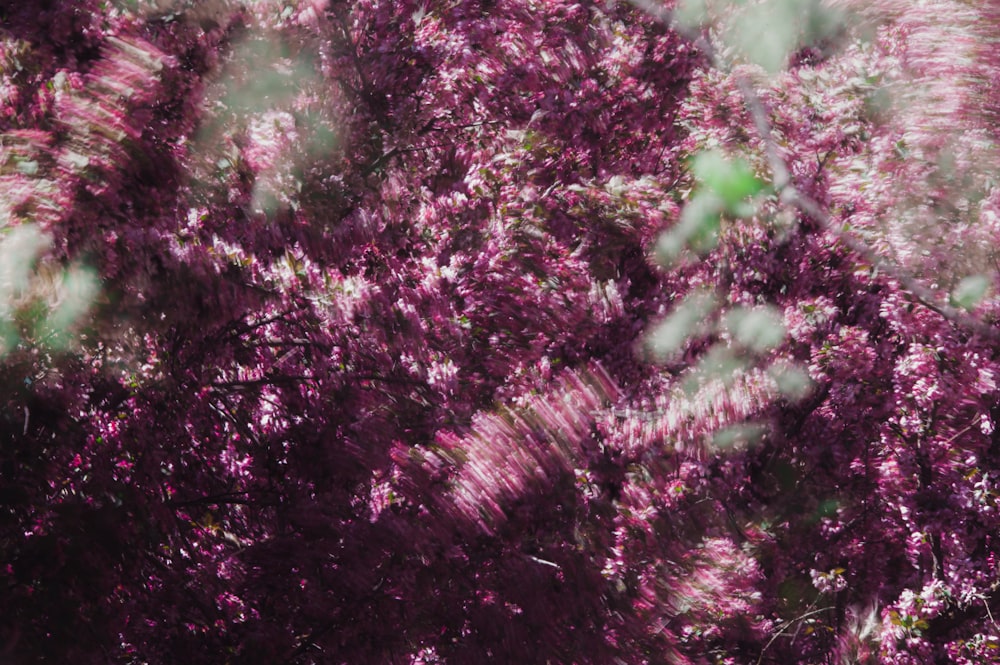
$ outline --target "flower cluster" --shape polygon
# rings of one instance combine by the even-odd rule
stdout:
[[[805,3],[829,24],[756,47],[739,24],[784,3],[680,3],[684,19],[671,24],[667,4],[516,0],[87,2],[4,9],[0,30],[0,613],[0,654],[14,662],[145,663],[636,663],[999,662],[1000,456],[996,272],[1000,195],[988,166],[995,155],[998,62],[984,38],[1000,24],[996,10],[951,0],[917,3]]]

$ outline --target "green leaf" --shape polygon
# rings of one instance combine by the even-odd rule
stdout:
[[[25,175],[32,176],[37,174],[39,169],[38,162],[30,160],[23,161],[19,161],[16,166],[17,171]]]
[[[780,392],[787,398],[793,401],[797,401],[807,396],[813,387],[813,383],[806,370],[795,364],[781,364],[768,367],[768,373],[777,385]]]
[[[779,72],[785,67],[789,56],[793,51],[807,44],[816,42],[835,34],[845,20],[842,11],[827,6],[818,0],[764,0],[763,2],[749,3],[734,11],[728,12],[728,19],[723,28],[723,38],[742,57],[771,73]]]
[[[19,296],[28,287],[31,271],[37,258],[50,244],[50,239],[34,224],[26,224],[8,229],[0,241],[0,300]]]
[[[95,271],[91,269],[73,265],[66,273],[64,277],[62,300],[48,315],[42,325],[42,329],[51,333],[53,345],[58,348],[63,347],[68,343],[70,338],[68,332],[70,327],[89,310],[100,288],[100,282]]]
[[[973,275],[963,279],[955,288],[952,293],[951,298],[953,305],[968,310],[973,309],[985,296],[991,284],[991,280],[985,275]]]
[[[767,433],[767,427],[759,423],[747,423],[727,427],[716,432],[712,436],[712,446],[719,449],[729,449],[741,444],[746,445],[752,445],[758,443]]]
[[[753,308],[736,308],[728,313],[725,320],[726,326],[735,340],[748,349],[758,352],[764,352],[774,348],[783,343],[786,333],[781,314],[773,307],[766,306]]]
[[[755,176],[749,165],[742,159],[731,160],[720,151],[712,150],[697,155],[692,162],[692,171],[703,186],[718,196],[729,213],[739,216],[747,216],[753,212],[746,204],[746,200],[762,191],[766,185]]]
[[[682,212],[679,223],[661,236],[656,249],[658,259],[663,266],[669,267],[688,246],[701,255],[710,251],[717,245],[722,212],[724,207],[718,197],[709,192],[702,192],[694,196],[687,204]]]
[[[715,297],[711,292],[698,291],[687,296],[668,317],[658,324],[653,330],[649,340],[649,346],[654,355],[661,360],[666,358],[681,348],[689,338],[698,333],[704,328],[706,319],[717,308],[717,302]]]
[[[725,28],[725,38],[732,44],[749,60],[772,74],[784,68],[789,54],[794,49],[799,38],[795,8],[784,2],[767,2],[748,6],[742,11],[732,15]]]
[[[693,396],[708,382],[718,381],[726,387],[732,386],[739,375],[749,369],[752,364],[744,354],[735,353],[734,349],[723,343],[713,345],[697,363],[681,384],[682,391],[689,396]]]
[[[684,29],[689,30],[696,28],[700,26],[708,20],[708,8],[706,0],[682,0],[678,4],[674,14],[679,26]]]

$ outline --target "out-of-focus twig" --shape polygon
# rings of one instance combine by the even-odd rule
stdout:
[[[768,116],[763,104],[749,81],[742,77],[737,77],[737,84],[752,116],[758,133],[764,144],[766,154],[773,176],[775,189],[778,193],[782,202],[792,206],[817,223],[842,244],[869,264],[897,282],[919,303],[950,321],[990,340],[1000,341],[1000,329],[993,326],[951,305],[941,302],[935,293],[921,283],[902,267],[879,255],[865,243],[839,227],[823,207],[813,199],[799,191],[790,180],[787,164],[778,152]]]
[[[796,188],[790,177],[790,171],[775,142],[768,112],[751,82],[744,75],[734,74],[735,82],[752,117],[772,173],[773,186],[781,202],[794,208],[818,224],[824,231],[837,239],[840,243],[867,263],[898,283],[908,294],[922,305],[951,322],[987,339],[1000,342],[1000,329],[949,304],[941,301],[939,297],[901,266],[879,255],[865,243],[838,226],[823,206]],[[678,24],[675,14],[653,0],[628,0],[635,6],[654,18],[689,38],[715,68],[723,70],[723,64],[712,44],[701,34],[695,33]]]

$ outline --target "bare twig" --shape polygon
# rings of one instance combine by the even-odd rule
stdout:
[[[760,654],[756,662],[759,665],[763,660],[765,653],[774,642],[792,626],[798,624],[802,621],[814,615],[822,613],[831,610],[836,609],[835,606],[827,606],[803,614],[791,620],[775,633],[762,649]]]

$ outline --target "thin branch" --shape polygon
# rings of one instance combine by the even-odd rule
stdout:
[[[259,379],[237,380],[224,380],[212,381],[208,385],[217,388],[248,388],[266,386],[293,385],[310,381],[314,381],[316,377],[303,375],[279,375],[264,377]]]
[[[322,650],[316,643],[317,640],[337,626],[338,620],[333,620],[314,630],[300,639],[299,643],[285,661],[287,663],[292,663],[296,661],[307,652],[311,648]]]
[[[998,625],[993,616],[988,600],[983,596],[978,597],[983,601],[986,611],[990,621],[996,629],[1000,629],[1000,625]]]
[[[902,267],[880,256],[862,241],[839,227],[822,206],[810,197],[797,190],[791,180],[787,163],[779,154],[767,112],[757,92],[745,77],[736,75],[735,82],[753,119],[771,169],[774,187],[783,203],[790,205],[819,225],[849,250],[892,279],[922,305],[951,322],[987,339],[1000,342],[1000,330],[960,309],[940,301],[937,295]],[[629,0],[632,4],[658,20],[691,39],[696,47],[703,52],[715,68],[722,69],[722,64],[715,50],[703,36],[686,31],[676,23],[673,13],[651,0]]]
[[[229,325],[226,334],[226,338],[237,338],[252,332],[257,329],[286,319],[297,310],[294,308],[290,308],[286,310],[267,318],[251,323],[242,320],[236,321]]]
[[[818,223],[846,247],[870,264],[896,281],[923,306],[935,312],[944,318],[981,336],[992,341],[1000,341],[1000,330],[960,309],[939,301],[935,293],[921,283],[901,267],[881,257],[863,242],[843,230],[837,229],[833,221],[825,211],[812,199],[789,187],[782,194],[782,198]]]
[[[166,505],[177,508],[195,505],[215,505],[234,504],[249,505],[255,502],[250,496],[259,492],[269,494],[276,494],[275,492],[266,490],[250,490],[244,491],[225,492],[188,499],[179,499],[169,500],[165,502]]]
[[[289,339],[269,338],[252,341],[246,345],[251,348],[262,347],[287,347],[291,346],[300,347],[304,347],[319,346],[318,342],[306,339],[298,338]]]
[[[787,165],[778,152],[767,112],[752,85],[744,76],[735,76],[736,84],[752,116],[759,135],[764,143],[765,151],[772,174],[774,188],[782,195],[790,189],[790,178]]]
[[[346,374],[349,378],[363,381],[389,383],[396,384],[422,386],[427,385],[425,380],[417,378],[405,376],[379,375],[371,374]]]
[[[826,607],[817,609],[803,614],[791,620],[775,633],[762,649],[756,663],[758,665],[762,662],[765,653],[772,644],[775,641],[792,626],[814,615],[822,613],[837,608],[834,606],[828,606]]]
[[[765,152],[771,169],[775,187],[781,201],[794,207],[817,223],[842,244],[865,261],[896,281],[921,304],[948,320],[993,341],[1000,341],[1000,330],[948,304],[939,301],[936,294],[922,284],[902,267],[880,256],[865,243],[836,225],[834,221],[822,206],[810,197],[797,190],[791,182],[786,162],[779,154],[767,112],[753,87],[745,77],[736,76],[737,85],[752,116],[758,133],[765,146]]]
[[[661,22],[673,28],[673,13],[665,7],[651,0],[628,0],[632,5]]]

